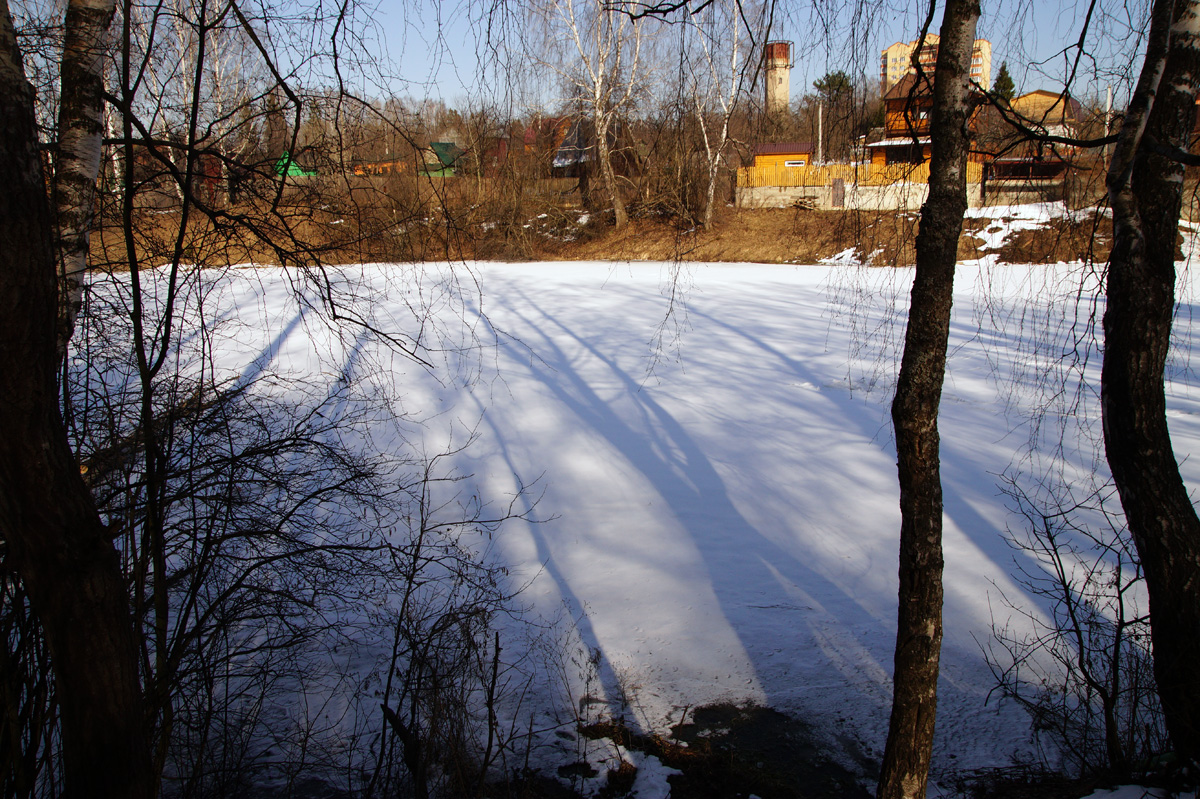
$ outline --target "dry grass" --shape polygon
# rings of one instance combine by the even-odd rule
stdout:
[[[781,209],[732,211],[719,219],[710,232],[699,228],[681,229],[669,221],[657,219],[635,219],[625,231],[603,230],[589,240],[545,247],[545,257],[569,260],[593,259],[666,260],[813,264],[852,248],[875,265],[906,265],[913,261],[917,215]]]
[[[1108,259],[1112,242],[1112,221],[1102,216],[1075,221],[1064,219],[1053,220],[1047,225],[1036,230],[1024,230],[1013,233],[999,250],[1001,260],[1011,263],[1056,263],[1062,261],[1090,261],[1103,264]]]
[[[584,215],[577,198],[556,185],[508,195],[483,182],[410,182],[355,186],[343,192],[302,188],[288,195],[280,205],[243,205],[222,209],[217,219],[192,213],[186,234],[178,244],[184,263],[290,263],[294,264],[477,259],[506,260],[658,260],[814,264],[851,250],[860,261],[876,267],[913,265],[919,214],[915,211],[879,212],[785,209],[742,210],[722,208],[711,230],[683,227],[673,220],[655,216],[634,216],[626,230],[616,231],[601,214]],[[1048,263],[1086,259],[1106,261],[1111,240],[1111,222],[1089,218],[1081,221],[1057,220],[1040,229],[1014,233],[998,252],[1002,261],[1013,263]],[[144,266],[169,262],[177,246],[180,217],[177,208],[137,210],[132,248]],[[127,241],[113,214],[103,216],[109,222],[93,235],[93,265],[119,269],[128,264]],[[990,220],[968,220],[958,249],[961,260],[981,257],[979,233]]]
[[[590,238],[570,243],[549,243],[541,249],[542,258],[569,260],[611,259],[707,261],[814,264],[852,249],[859,260],[873,266],[912,266],[915,261],[915,245],[919,215],[916,211],[895,212],[821,211],[788,209],[730,211],[709,231],[694,229],[682,230],[665,220],[635,219],[625,231],[617,232],[610,227],[594,230]],[[1091,218],[1077,222],[1057,219],[1039,230],[1017,231],[997,252],[1004,263],[1052,263],[1090,258],[1100,262],[1107,260],[1111,238],[1111,222],[1102,218],[1097,222]],[[974,235],[990,225],[990,219],[971,219],[965,225],[958,252],[959,259],[974,259],[988,253],[980,249],[983,240]]]

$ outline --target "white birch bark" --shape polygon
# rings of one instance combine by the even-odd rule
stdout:
[[[66,11],[64,48],[62,57],[58,148],[53,185],[58,251],[59,305],[57,335],[57,349],[60,360],[64,356],[83,300],[83,282],[94,215],[96,187],[102,153],[104,122],[102,98],[108,27],[115,10],[115,0],[69,0]]]
[[[616,226],[619,230],[627,224],[628,215],[613,165],[609,136],[621,115],[631,107],[644,86],[646,77],[642,55],[646,39],[645,25],[601,0],[557,0],[537,10],[548,30],[548,52],[540,61],[555,70],[577,97],[585,103],[595,129],[597,160],[606,194],[613,205]],[[561,46],[564,39],[569,46]]]
[[[730,124],[743,90],[750,62],[747,56],[749,49],[741,37],[739,5],[735,0],[718,0],[699,15],[684,17],[684,23],[693,27],[696,35],[689,40],[695,43],[682,55],[690,80],[686,90],[690,95],[704,146],[706,179],[703,224],[706,229],[711,229],[717,179],[728,148]]]

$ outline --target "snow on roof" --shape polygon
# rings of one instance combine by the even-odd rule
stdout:
[[[892,146],[914,145],[914,140],[910,137],[898,138],[886,139],[876,142],[867,144],[867,148],[872,148]],[[931,139],[926,137],[916,140],[920,144],[930,144]]]

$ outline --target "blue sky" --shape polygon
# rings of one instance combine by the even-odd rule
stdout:
[[[481,43],[486,39],[488,25],[521,25],[519,18],[487,15],[487,7],[474,2],[415,0],[380,0],[375,15],[387,56],[393,62],[400,79],[391,84],[393,93],[419,99],[441,99],[455,107],[478,97],[481,84],[495,91],[497,80],[479,81]],[[879,50],[894,42],[914,39],[923,19],[924,4],[884,0],[865,7],[861,0],[778,0],[774,38],[795,41],[796,67],[792,77],[793,96],[808,90],[813,80],[831,70],[876,75]],[[1076,51],[1062,52],[1078,39],[1087,8],[1086,0],[1005,0],[985,4],[978,35],[993,43],[993,77],[1001,62],[1006,60],[1019,90],[1061,87]],[[1141,3],[1100,0],[1092,22],[1094,50],[1081,60],[1073,94],[1084,99],[1102,98],[1106,86],[1112,84],[1119,101],[1137,70],[1131,70],[1133,51],[1140,47]],[[519,3],[506,8],[518,14]]]

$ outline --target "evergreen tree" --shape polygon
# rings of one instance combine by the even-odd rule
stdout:
[[[1015,88],[1014,83],[1008,71],[1006,62],[1002,62],[996,77],[992,90],[993,95],[1006,103],[1012,100],[1015,94]]]
[[[846,72],[840,70],[835,72],[831,72],[813,82],[813,86],[816,90],[821,100],[827,104],[832,104],[853,96],[853,83],[850,77]]]

